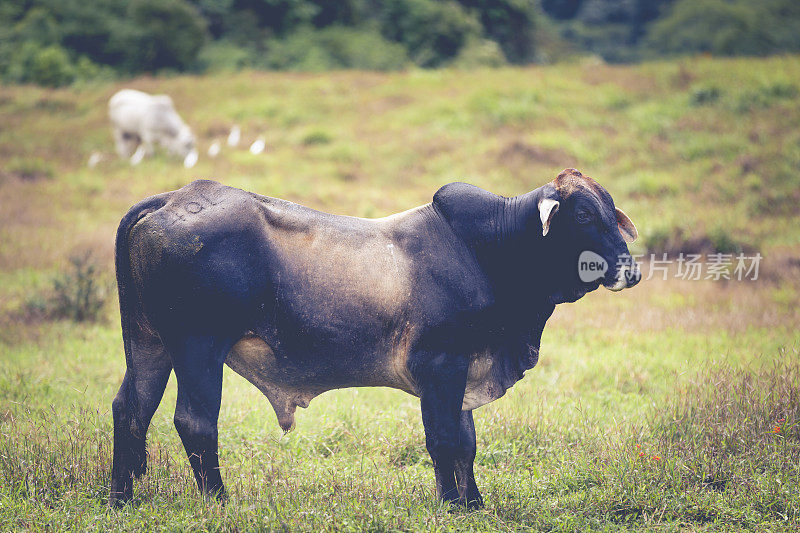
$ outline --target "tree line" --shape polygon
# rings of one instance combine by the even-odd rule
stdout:
[[[203,72],[244,68],[290,70],[323,70],[339,68],[393,70],[415,65],[423,68],[489,66],[553,61],[568,55],[592,52],[609,61],[633,61],[674,54],[759,55],[800,50],[800,3],[795,0],[511,0],[97,0],[4,0],[0,5],[0,77],[6,82],[59,86],[81,79],[171,71]]]

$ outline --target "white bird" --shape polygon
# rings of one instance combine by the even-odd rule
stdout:
[[[232,147],[234,147],[238,145],[240,141],[241,137],[241,131],[239,125],[234,125],[231,129],[227,140],[227,144]]]
[[[255,155],[259,154],[263,152],[265,148],[265,142],[263,138],[259,138],[253,142],[249,149],[251,153]]]
[[[221,146],[219,141],[215,141],[209,146],[208,151],[208,155],[213,158],[217,157],[219,154],[221,150]]]
[[[193,150],[187,154],[185,158],[183,163],[186,168],[191,168],[197,163],[199,155],[197,150]]]
[[[95,151],[91,153],[89,158],[87,164],[89,168],[93,168],[99,163],[103,160],[103,154]]]

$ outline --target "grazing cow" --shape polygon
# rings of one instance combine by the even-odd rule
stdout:
[[[283,200],[261,196],[208,181],[196,181],[179,190],[154,196],[134,206],[121,221],[116,239],[116,264],[127,371],[113,404],[114,446],[110,503],[119,505],[132,497],[132,480],[146,469],[145,436],[172,369],[177,374],[178,396],[174,419],[199,487],[206,495],[225,496],[219,468],[217,427],[224,363],[255,385],[268,399],[284,432],[293,428],[295,409],[327,390],[357,386],[389,386],[419,396],[427,448],[433,461],[438,496],[444,501],[474,508],[483,504],[473,473],[476,444],[472,410],[499,398],[537,362],[542,331],[556,304],[575,301],[601,284],[614,291],[637,284],[641,276],[625,245],[638,235],[633,224],[597,182],[569,168],[551,182],[527,194],[507,199],[464,183],[442,186],[429,204],[377,220],[327,214]],[[578,275],[579,256],[587,251],[607,268],[587,282]]]
[[[152,156],[156,145],[161,145],[172,155],[182,157],[187,168],[193,166],[197,159],[197,153],[195,149],[195,138],[191,130],[176,112],[171,98],[167,95],[152,95],[132,89],[123,89],[113,95],[109,102],[109,111],[117,152],[121,158],[130,158],[131,164],[137,164],[146,156]]]

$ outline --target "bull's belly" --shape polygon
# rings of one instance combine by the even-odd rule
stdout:
[[[269,345],[258,336],[247,336],[238,341],[227,355],[226,363],[230,368],[253,384],[267,397],[275,411],[279,424],[284,431],[289,431],[294,426],[294,413],[297,406],[305,408],[314,397],[333,389],[357,386],[387,386],[415,394],[415,388],[406,366],[407,356],[401,353],[377,353],[368,361],[362,361],[357,365],[348,365],[344,362],[342,371],[332,371],[329,364],[315,364],[314,359],[305,359],[301,362],[279,360]]]
[[[329,368],[308,362],[301,365],[279,361],[267,343],[257,336],[249,336],[240,340],[227,355],[226,363],[230,368],[256,386],[269,400],[275,411],[279,424],[284,431],[289,431],[294,426],[294,413],[297,406],[305,408],[314,397],[332,389],[357,386],[388,386],[416,395],[415,387],[407,368],[407,355],[398,352],[391,354],[376,354],[369,364],[362,365],[357,369],[350,369],[342,375],[332,375]],[[472,410],[489,403],[503,396],[511,384],[499,375],[496,356],[487,350],[472,356],[461,410]]]

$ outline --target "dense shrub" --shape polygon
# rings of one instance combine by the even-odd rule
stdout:
[[[396,70],[402,68],[409,62],[404,47],[386,40],[377,31],[361,30],[337,26],[318,30],[307,28],[294,33],[283,39],[274,39],[268,43],[267,52],[256,65],[274,69],[317,71],[338,68],[374,70]]]
[[[486,39],[471,39],[465,45],[460,52],[453,65],[459,68],[492,67],[498,67],[506,64],[506,59],[499,45],[494,41]]]
[[[481,27],[476,17],[452,0],[441,2],[431,2],[427,0],[404,0],[388,2],[382,15],[381,26],[383,35],[390,40],[402,43],[406,48],[412,60],[418,65],[425,67],[433,67],[441,65],[454,58],[469,39],[481,36]]]
[[[800,50],[800,3],[795,0],[765,0],[757,2],[745,0],[542,0],[541,6],[560,28],[563,37],[585,49],[598,54],[608,61],[627,61],[664,55],[706,53],[718,55],[761,55]]]
[[[254,55],[251,51],[228,40],[220,40],[210,42],[199,51],[194,67],[196,70],[212,72],[229,71],[233,71],[253,66],[254,62]]]
[[[769,30],[759,18],[758,12],[746,6],[720,0],[707,0],[700,2],[693,0],[679,0],[674,6],[669,16],[655,23],[649,33],[647,40],[648,46],[661,53],[669,54],[707,52],[717,55],[755,54],[767,52],[772,46]]]
[[[42,293],[33,294],[26,303],[27,314],[31,317],[42,319],[67,319],[79,322],[99,320],[108,297],[107,285],[103,280],[99,270],[91,255],[86,253],[72,256],[69,260],[69,267],[53,279],[51,289]]]
[[[205,41],[205,21],[193,6],[184,0],[100,0],[96,2],[85,2],[81,0],[11,0],[0,5],[0,77],[9,82],[29,82],[52,86],[66,85],[77,79],[84,79],[106,74],[101,65],[111,66],[118,71],[131,73],[158,70],[164,68],[185,69],[194,63],[198,52]]]
[[[54,293],[53,302],[53,314],[58,317],[68,318],[77,321],[94,321],[99,319],[101,311],[107,299],[107,291],[99,277],[98,269],[89,254],[84,255],[77,255],[70,258],[70,268],[54,279],[53,284]]]
[[[66,51],[58,45],[41,46],[33,42],[25,42],[17,49],[13,59],[6,67],[4,74],[6,79],[17,83],[33,83],[46,86],[58,87],[71,83],[75,78],[75,69]]]
[[[705,86],[703,87],[699,87],[693,90],[690,95],[690,104],[693,106],[702,106],[712,104],[718,101],[723,92],[717,86]]]
[[[232,70],[251,67],[302,70],[346,68],[389,70],[412,64],[426,68],[454,65],[465,67],[558,60],[584,49],[612,62],[631,61],[663,55],[709,53],[722,55],[763,54],[800,51],[800,2],[793,0],[592,0],[346,0],[118,0],[6,0],[0,3],[0,78],[7,82],[27,82],[56,86],[115,73],[126,75],[164,70],[177,71]]]
[[[157,70],[165,68],[185,69],[194,61],[206,38],[205,22],[191,5],[182,0],[134,0],[129,4],[128,17],[136,29],[127,35],[126,44],[132,48],[127,60],[131,71],[150,70]]]
[[[459,57],[461,66],[531,61],[535,55],[536,5],[534,0],[394,0],[383,2],[368,0],[268,0],[100,0],[88,3],[82,0],[10,0],[0,5],[0,75],[7,82],[31,82],[55,86],[103,74],[105,65],[123,74],[169,70],[230,70],[248,67],[307,70],[346,68],[383,70],[400,69],[412,62],[425,68],[449,64]]]
[[[461,4],[477,13],[486,37],[499,45],[507,60],[513,63],[524,63],[532,61],[535,55],[535,34],[537,30],[538,19],[536,5],[533,0],[460,0]]]
[[[617,62],[635,60],[640,56],[639,43],[646,30],[649,23],[658,17],[661,13],[673,0],[542,0],[542,9],[555,19],[565,21],[560,24],[562,38],[602,57],[608,61]]]

